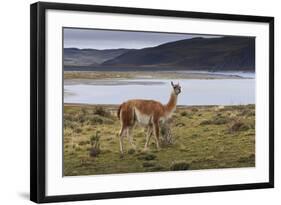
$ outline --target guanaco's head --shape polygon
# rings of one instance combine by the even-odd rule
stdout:
[[[173,88],[174,93],[177,95],[181,93],[181,85],[180,87],[179,83],[175,84],[171,81],[171,84]]]

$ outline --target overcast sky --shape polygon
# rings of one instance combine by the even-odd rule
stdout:
[[[192,38],[196,37],[200,37],[211,38],[219,36],[201,35],[177,34],[162,33],[150,32],[142,32],[120,31],[108,30],[86,29],[76,29],[64,28],[64,48],[74,47],[79,48],[107,49],[126,48],[133,48],[137,49],[147,47],[151,47],[159,45],[165,43],[179,40]]]

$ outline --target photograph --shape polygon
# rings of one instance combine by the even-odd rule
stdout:
[[[30,196],[30,200],[38,203],[74,201],[184,194],[274,188],[274,17],[242,14],[212,13],[201,11],[174,10],[100,5],[39,2],[30,5]]]
[[[179,33],[88,28],[62,27],[62,35],[63,109],[63,176],[74,176],[177,171],[187,171],[213,169],[246,168],[254,168],[256,164],[255,139],[255,110],[256,100],[255,66],[256,40],[255,36],[237,36],[194,33]]]

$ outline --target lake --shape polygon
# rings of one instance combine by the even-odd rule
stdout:
[[[170,80],[162,79],[130,79],[118,80],[114,79],[112,80],[89,80],[65,81],[64,90],[64,103],[71,103],[94,104],[120,104],[125,101],[131,99],[153,99],[165,103],[168,101],[172,89],[170,84]],[[178,98],[178,105],[232,105],[255,104],[255,78],[248,78],[246,79],[209,79],[205,80],[193,79],[180,79],[175,81],[175,83],[179,82],[182,88],[182,92]]]

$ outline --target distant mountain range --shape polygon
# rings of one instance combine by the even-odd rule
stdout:
[[[233,37],[211,38],[199,38],[195,38],[166,43],[158,46],[140,49],[116,49],[104,50],[88,49],[66,48],[64,50],[64,64],[66,70],[154,70],[195,70],[218,71],[229,71],[233,70],[246,71],[255,71],[255,39],[252,37]]]
[[[129,50],[127,49],[110,49],[106,50],[88,49],[68,48],[64,48],[64,65],[67,66],[95,66],[99,65],[108,60],[114,59],[115,58],[127,52]]]

